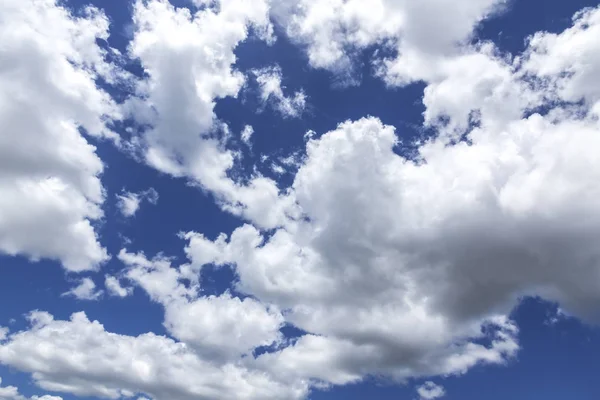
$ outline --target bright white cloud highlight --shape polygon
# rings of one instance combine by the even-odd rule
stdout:
[[[79,284],[67,292],[63,293],[62,296],[72,296],[80,300],[98,300],[103,294],[103,290],[97,290],[96,285],[92,279],[87,277],[80,280]]]
[[[428,381],[421,386],[417,388],[417,392],[421,400],[433,400],[438,399],[445,396],[445,392],[444,388],[434,383],[435,382]]]
[[[104,116],[119,118],[111,97],[96,86],[95,79],[100,76],[111,82],[118,78],[112,67],[104,61],[104,52],[96,42],[108,38],[108,19],[96,8],[87,8],[83,15],[76,17],[53,0],[5,0],[0,6],[0,57],[3,61],[0,70],[0,203],[0,252],[12,255],[22,254],[35,261],[44,258],[60,261],[67,270],[76,272],[97,269],[108,257],[105,249],[100,245],[92,223],[104,216],[100,207],[104,200],[103,188],[99,178],[103,170],[103,163],[95,153],[95,148],[80,132],[80,128],[96,138],[116,136],[105,127]]]
[[[583,99],[591,106],[600,99],[600,44],[597,39],[600,32],[600,8],[590,8],[578,12],[574,17],[572,27],[559,34],[553,34],[546,32],[537,32],[529,41],[529,49],[526,54],[524,69],[539,77],[548,79],[551,88],[559,98],[565,101],[576,102]]]
[[[116,195],[117,199],[117,206],[124,217],[130,217],[134,216],[141,206],[142,201],[146,201],[151,204],[155,205],[158,203],[159,195],[157,191],[153,188],[150,188],[144,191],[136,193],[127,191],[123,191],[122,194]]]
[[[376,55],[374,61],[380,68],[380,72],[388,83],[396,85],[429,78],[428,73],[443,57],[459,53],[457,45],[467,40],[478,23],[507,4],[504,0],[462,0],[458,1],[434,0],[413,1],[409,0],[304,0],[298,1],[284,0],[273,3],[275,19],[283,26],[291,40],[305,46],[312,67],[329,69],[347,77],[348,83],[355,81],[354,72],[356,54],[374,45],[385,46],[398,55],[383,59]]]
[[[280,341],[282,337],[279,331],[284,321],[282,316],[278,310],[266,307],[262,304],[250,298],[243,299],[235,298],[228,293],[217,296],[199,297],[199,283],[196,278],[199,271],[187,265],[176,268],[171,267],[170,260],[162,258],[149,260],[142,254],[133,254],[122,250],[119,255],[119,259],[129,266],[125,276],[145,290],[153,300],[162,304],[165,308],[165,326],[174,337],[194,347],[199,353],[216,360],[231,360],[242,355],[250,354],[257,347],[271,345]]]
[[[285,118],[296,118],[301,116],[306,107],[306,94],[302,91],[296,91],[292,96],[287,96],[283,93],[285,88],[282,84],[283,76],[281,68],[277,66],[253,70],[252,72],[258,84],[260,96],[263,105],[269,104],[279,113]]]

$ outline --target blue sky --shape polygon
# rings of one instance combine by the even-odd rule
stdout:
[[[594,1],[423,0],[418,6],[404,1],[325,0],[103,1],[8,0],[0,9],[0,160],[0,192],[7,194],[0,207],[0,400],[106,398],[163,399],[532,399],[597,399],[600,395],[598,379],[600,264],[596,242],[600,229],[598,163],[594,153],[600,131],[600,9]]]

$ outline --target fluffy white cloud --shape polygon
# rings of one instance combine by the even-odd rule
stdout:
[[[250,354],[254,348],[275,344],[282,340],[282,336],[279,331],[284,321],[282,316],[278,311],[266,309],[261,303],[249,298],[242,300],[238,298],[233,298],[228,293],[220,296],[203,297],[190,302],[177,303],[168,305],[165,312],[165,326],[174,337],[193,346],[204,354],[229,359],[246,354]]]
[[[553,34],[546,32],[540,32],[532,36],[529,41],[529,49],[525,56],[524,70],[539,78],[546,79],[545,84],[549,84],[559,98],[565,101],[574,102],[584,99],[591,105],[600,99],[600,44],[597,38],[600,33],[600,8],[589,8],[581,11],[575,15],[573,26],[559,34]]]
[[[96,86],[95,79],[101,76],[108,81],[119,79],[112,67],[104,61],[104,51],[96,43],[108,37],[108,19],[95,8],[87,8],[83,15],[76,17],[53,0],[6,0],[0,6],[0,57],[3,61],[0,71],[0,212],[0,251],[11,255],[22,254],[33,260],[47,258],[59,260],[70,272],[95,269],[108,258],[106,251],[99,242],[91,222],[102,217],[103,190],[99,177],[103,169],[103,164],[80,130],[98,138],[115,136],[105,127],[104,116],[118,117],[112,98]]]
[[[168,259],[160,258],[149,260],[142,254],[132,254],[122,250],[118,257],[130,267],[124,275],[144,289],[152,299],[162,304],[165,308],[165,318],[164,325],[175,338],[192,346],[201,354],[218,361],[231,360],[251,353],[255,348],[275,344],[281,341],[282,337],[279,331],[284,321],[283,317],[279,311],[273,308],[268,308],[251,298],[240,299],[232,297],[228,292],[218,296],[209,296],[199,297],[198,271],[191,269],[189,265],[173,268]]]
[[[306,386],[298,383],[294,386],[284,385],[274,381],[259,371],[253,371],[237,363],[215,365],[199,357],[185,345],[151,333],[133,337],[107,332],[100,323],[88,319],[84,313],[74,313],[69,321],[54,320],[48,313],[36,312],[29,315],[33,325],[30,330],[13,334],[8,342],[0,344],[0,361],[22,371],[33,373],[33,379],[39,386],[47,390],[70,393],[80,396],[95,396],[112,399],[126,398],[141,394],[157,399],[190,400],[208,399],[274,400],[303,398],[306,393]]]
[[[133,287],[123,287],[117,277],[106,275],[105,278],[105,286],[107,291],[109,295],[123,298],[128,296],[133,293]]]
[[[98,300],[103,294],[103,290],[97,290],[96,285],[92,279],[87,277],[80,280],[79,284],[67,292],[63,293],[62,296],[72,296],[80,300]]]
[[[458,1],[436,0],[413,1],[409,0],[303,0],[299,2],[286,0],[273,3],[274,14],[291,39],[305,46],[311,66],[351,74],[356,54],[374,45],[386,46],[398,55],[382,60],[378,53],[374,58],[380,60],[381,73],[389,84],[402,84],[426,78],[423,74],[428,71],[437,59],[456,52],[458,44],[467,40],[477,24],[507,2],[500,0],[464,0]]]
[[[236,62],[234,51],[239,43],[247,38],[250,28],[268,35],[271,29],[267,1],[225,0],[213,3],[219,7],[204,7],[192,13],[186,8],[175,8],[165,0],[137,1],[134,7],[135,34],[130,46],[130,55],[140,61],[149,78],[139,83],[138,90],[141,97],[132,98],[127,104],[130,113],[141,124],[148,124],[153,127],[133,138],[130,144],[142,154],[148,164],[163,172],[176,176],[189,178],[196,184],[214,194],[223,209],[246,218],[265,228],[280,226],[294,210],[293,201],[281,196],[276,182],[258,175],[253,177],[246,183],[237,183],[227,173],[234,165],[234,154],[224,148],[225,143],[217,137],[223,125],[218,122],[213,110],[217,99],[230,96],[236,97],[245,82],[245,76],[231,66]]]
[[[289,364],[290,374],[307,373],[306,377],[344,383],[346,378],[354,381],[367,374],[386,374],[400,378],[463,372],[479,362],[501,363],[518,349],[515,339],[516,328],[509,322],[494,316],[493,311],[506,312],[511,308],[498,307],[510,299],[510,290],[485,304],[486,295],[477,291],[477,280],[484,280],[497,266],[480,267],[481,278],[470,270],[477,264],[476,253],[471,261],[465,257],[462,245],[477,248],[470,233],[465,232],[464,240],[444,251],[445,227],[441,223],[446,218],[453,222],[453,211],[476,210],[456,203],[464,197],[458,193],[456,199],[434,190],[448,191],[443,184],[428,186],[445,178],[430,179],[442,172],[459,177],[458,171],[463,171],[465,184],[475,184],[470,169],[448,170],[452,163],[437,166],[433,157],[426,164],[418,165],[401,158],[392,151],[397,139],[392,128],[384,126],[376,119],[365,119],[354,123],[348,123],[308,144],[308,158],[296,176],[294,188],[299,203],[307,216],[307,221],[276,231],[267,241],[255,228],[248,226],[237,229],[228,243],[223,236],[213,243],[200,235],[187,234],[190,244],[186,251],[194,264],[206,263],[208,255],[215,255],[210,262],[235,263],[240,280],[238,289],[288,309],[286,319],[302,330],[325,337],[307,337],[278,354],[265,356],[265,363],[283,374]],[[469,339],[481,337],[480,325],[489,323],[499,330],[489,347],[472,344]],[[471,290],[459,290],[450,282],[453,275],[463,280],[472,274]],[[328,362],[319,357],[320,368],[316,368],[308,355],[320,352]],[[461,148],[451,160],[468,162],[474,157],[464,158],[465,150]],[[481,232],[472,232],[474,237],[481,237]],[[486,220],[480,227],[487,230]],[[469,309],[480,304],[481,309]]]
[[[278,66],[274,66],[253,70],[252,72],[259,86],[260,95],[263,105],[269,104],[285,118],[296,117],[300,117],[304,111],[306,104],[306,94],[301,90],[296,92],[291,96],[286,96],[283,91],[286,88],[282,86],[282,81],[283,77],[281,68]]]
[[[62,398],[58,396],[44,395],[40,397],[40,396],[35,395],[30,398],[28,398],[20,394],[18,388],[13,386],[3,386],[5,387],[0,386],[0,395],[0,400],[56,400],[62,400]],[[0,378],[0,385],[2,382],[2,378]]]
[[[462,373],[479,364],[504,364],[518,352],[518,329],[507,316],[522,295],[537,295],[560,303],[566,312],[598,321],[600,254],[595,240],[600,234],[600,165],[595,150],[600,144],[599,106],[595,86],[595,41],[590,39],[597,28],[598,8],[580,13],[573,28],[557,35],[537,34],[522,58],[501,56],[491,44],[456,46],[497,3],[490,0],[473,1],[375,2],[306,0],[296,9],[276,8],[277,16],[308,45],[313,65],[332,68],[349,63],[348,48],[360,49],[385,40],[401,50],[399,57],[379,65],[389,84],[401,84],[416,79],[427,80],[425,122],[441,134],[418,145],[413,159],[398,154],[396,130],[373,117],[344,122],[315,140],[312,132],[291,188],[283,193],[274,181],[257,175],[242,185],[227,176],[235,157],[216,136],[219,124],[213,110],[216,98],[237,95],[245,78],[233,69],[235,46],[247,37],[248,26],[268,30],[267,4],[235,0],[201,3],[207,6],[192,14],[160,0],[135,3],[135,34],[130,53],[140,60],[150,78],[138,85],[142,100],[133,98],[128,105],[138,122],[145,120],[153,127],[131,140],[150,165],[169,174],[188,178],[214,194],[223,208],[253,222],[213,241],[194,231],[184,235],[189,263],[173,268],[171,259],[121,251],[119,257],[128,267],[122,274],[165,308],[164,326],[177,341],[151,334],[132,337],[107,332],[83,314],[74,314],[71,321],[56,321],[47,313],[33,313],[31,330],[11,334],[0,345],[0,362],[30,373],[43,389],[114,398],[139,394],[168,399],[282,399],[306,397],[311,386],[356,382],[371,374],[400,380]],[[202,296],[201,268],[207,264],[232,264],[238,277],[236,290],[252,297]],[[280,329],[286,322],[308,333],[289,343],[281,339]],[[256,348],[270,346],[268,353],[254,356]],[[564,104],[556,101],[584,101],[580,104]]]
[[[442,397],[446,394],[444,388],[434,383],[435,382],[428,381],[421,386],[417,388],[417,392],[421,400],[434,400]]]
[[[136,193],[126,192],[122,192],[124,193],[116,195],[117,199],[117,205],[122,215],[126,217],[130,217],[134,215],[137,211],[139,209],[141,200]]]
[[[342,123],[335,130],[307,143],[307,157],[295,177],[291,193],[305,217],[265,235],[250,224],[235,230],[229,239],[223,235],[211,242],[202,235],[188,232],[187,254],[196,268],[204,263],[234,264],[239,278],[236,289],[286,309],[286,321],[310,333],[291,346],[257,359],[283,379],[311,378],[337,384],[356,381],[369,374],[386,375],[400,379],[461,373],[480,363],[503,363],[518,351],[517,329],[506,317],[522,295],[538,295],[561,304],[568,312],[597,322],[600,297],[598,250],[595,242],[600,224],[600,209],[596,203],[600,166],[593,150],[599,145],[600,128],[592,94],[581,92],[574,100],[585,96],[586,104],[575,106],[544,102],[578,75],[557,70],[551,85],[531,85],[530,60],[547,53],[534,43],[520,60],[499,58],[491,45],[479,45],[439,66],[443,74],[426,90],[427,122],[442,129],[445,125],[435,118],[447,116],[447,126],[465,135],[464,141],[452,142],[444,135],[419,144],[415,158],[409,159],[394,152],[399,143],[393,127],[383,125],[376,117]],[[580,38],[596,26],[577,21],[593,21],[598,10],[588,10],[577,18],[574,28],[556,36]],[[577,69],[588,65],[591,41],[575,39],[575,43],[588,43],[574,52],[570,62]],[[474,343],[486,324],[494,331],[486,346]],[[541,103],[548,110],[541,114],[528,111]],[[475,111],[478,121],[469,120]]]
[[[598,265],[589,261],[599,256],[593,239],[598,233],[600,213],[594,200],[600,167],[593,153],[600,129],[596,118],[570,118],[552,113],[545,117],[537,114],[514,122],[501,132],[475,128],[468,137],[471,143],[463,142],[450,146],[435,140],[421,146],[419,161],[407,160],[392,151],[397,141],[394,129],[373,118],[341,124],[338,129],[308,143],[308,157],[295,178],[294,191],[307,220],[276,232],[267,239],[249,225],[236,230],[229,241],[222,237],[209,244],[203,236],[189,234],[188,254],[193,261],[197,254],[218,254],[211,262],[236,264],[240,281],[237,289],[290,309],[286,320],[309,332],[328,337],[342,349],[366,347],[362,360],[359,351],[349,352],[358,360],[334,359],[333,365],[355,377],[370,373],[385,373],[403,378],[461,372],[479,362],[501,362],[516,351],[513,325],[492,315],[508,313],[521,295],[542,295],[583,316],[593,317],[599,300]],[[490,320],[500,328],[499,337],[488,349],[469,343],[468,338],[478,336],[479,326]],[[459,338],[463,345],[454,344],[449,354],[446,349]],[[286,348],[278,358],[294,351]]]
[[[154,188],[150,188],[146,190],[138,193],[125,191],[121,194],[116,194],[117,200],[117,205],[122,215],[126,217],[133,217],[140,207],[142,201],[148,201],[149,203],[154,205],[157,204],[159,197],[158,192]]]

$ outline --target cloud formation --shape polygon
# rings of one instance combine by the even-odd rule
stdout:
[[[97,290],[94,281],[90,278],[87,277],[80,280],[78,285],[74,287],[70,290],[62,294],[62,296],[72,296],[80,300],[98,300],[103,294],[103,290]]]
[[[115,296],[123,298],[130,296],[133,292],[133,287],[123,287],[120,282],[119,278],[114,276],[106,275],[105,278],[105,286],[107,291],[110,296]]]
[[[117,200],[117,206],[119,210],[124,217],[133,217],[139,209],[142,201],[146,201],[151,204],[156,205],[159,199],[159,194],[153,187],[137,193],[134,192],[124,191],[120,194],[116,194]]]
[[[13,334],[8,343],[0,345],[0,362],[11,365],[20,370],[33,373],[34,380],[42,389],[71,393],[77,396],[95,396],[111,399],[128,398],[143,393],[155,399],[190,400],[207,399],[301,399],[305,393],[297,388],[285,386],[274,382],[261,372],[249,370],[240,365],[230,364],[215,366],[199,357],[186,345],[165,337],[150,333],[138,336],[128,336],[107,332],[99,322],[89,320],[84,313],[74,313],[69,321],[55,320],[49,313],[35,312],[29,316],[32,325],[30,330]]]
[[[130,56],[140,61],[148,77],[137,84],[138,96],[130,98],[125,108],[138,124],[152,126],[131,140],[132,148],[141,153],[147,164],[162,172],[178,177],[184,177],[213,194],[224,210],[240,216],[264,228],[280,226],[295,210],[292,202],[280,197],[276,182],[260,175],[253,176],[248,182],[240,183],[229,177],[228,172],[234,165],[234,155],[219,137],[225,129],[214,113],[216,99],[237,96],[247,78],[234,68],[236,45],[248,38],[249,29],[266,41],[270,41],[272,28],[269,17],[269,6],[266,1],[230,0],[219,2],[220,7],[202,7],[192,13],[186,8],[176,8],[165,0],[139,1],[135,2],[134,11],[135,34],[130,46]]]
[[[296,118],[301,116],[305,109],[306,105],[306,95],[302,90],[295,92],[292,96],[287,96],[283,93],[285,88],[282,84],[283,76],[280,66],[273,66],[251,71],[255,78],[259,86],[260,97],[263,105],[271,104],[273,108],[285,118]]]
[[[445,396],[445,392],[444,388],[434,383],[434,382],[429,381],[424,383],[424,384],[417,388],[417,392],[421,400],[432,400],[440,398]]]
[[[110,332],[81,311],[62,321],[41,310],[29,313],[30,328],[19,332],[0,331],[0,363],[31,374],[35,383],[45,390],[113,399],[146,396],[156,399],[305,399],[312,389],[358,382],[369,376],[382,376],[398,382],[461,374],[478,365],[511,363],[519,349],[518,328],[509,315],[523,296],[534,295],[559,303],[566,313],[597,323],[600,287],[597,238],[600,234],[600,167],[597,155],[600,135],[599,41],[600,8],[587,9],[575,15],[572,27],[560,33],[536,33],[522,55],[504,55],[491,43],[470,41],[475,26],[504,5],[498,1],[378,1],[304,0],[299,3],[239,0],[197,1],[198,9],[176,8],[165,0],[136,1],[133,8],[134,27],[128,57],[139,61],[146,75],[131,80],[136,91],[120,108],[138,127],[133,136],[119,142],[106,127],[106,120],[121,118],[112,98],[96,86],[95,78],[118,79],[96,39],[107,38],[107,18],[94,8],[77,18],[50,0],[9,1],[0,6],[1,43],[17,43],[0,49],[11,62],[0,74],[0,123],[20,138],[1,146],[0,188],[0,248],[5,253],[57,259],[71,272],[97,268],[108,257],[89,222],[102,218],[103,189],[99,179],[103,165],[87,138],[112,138],[156,170],[191,182],[214,196],[221,208],[247,221],[241,227],[210,239],[201,232],[182,233],[187,261],[178,265],[172,257],[120,250],[117,258],[125,267],[117,276],[105,275],[105,288],[111,296],[128,297],[135,286],[164,309],[163,325],[170,337],[150,333],[134,336]],[[271,16],[307,51],[311,66],[352,74],[356,53],[376,45],[396,50],[393,57],[373,56],[377,74],[391,86],[423,81],[424,124],[437,134],[412,144],[399,141],[400,131],[373,116],[342,122],[328,132],[308,132],[303,157],[292,157],[296,171],[288,187],[256,173],[242,181],[229,176],[237,157],[227,144],[226,127],[214,112],[217,99],[237,96],[248,78],[236,68],[235,47],[252,34],[272,42]],[[283,94],[280,69],[255,72],[265,99],[288,111],[295,99]],[[234,288],[206,296],[201,272],[208,266],[234,270]],[[125,192],[119,198],[123,215],[134,215],[146,194]],[[100,295],[93,280],[85,277],[68,295],[93,300]],[[445,390],[429,381],[416,390],[423,400],[443,397]],[[284,337],[284,327],[295,327],[297,338]],[[404,145],[415,149],[411,156],[397,150]],[[241,139],[248,143],[253,131],[245,128]],[[0,388],[20,400],[15,388]]]
[[[460,45],[468,40],[477,24],[502,8],[507,2],[503,0],[466,0],[450,2],[445,0],[427,0],[416,2],[408,0],[304,0],[300,1],[282,0],[273,3],[273,12],[277,22],[283,27],[290,39],[305,47],[311,67],[329,69],[347,78],[347,83],[357,83],[354,70],[359,53],[377,44],[396,55],[385,57],[375,52],[372,61],[386,82],[393,85],[403,85],[411,82],[429,78],[429,71],[444,57],[460,54]]]
[[[20,394],[18,388],[14,386],[0,386],[0,399],[3,400],[62,400],[62,397],[56,396],[47,395],[39,396],[35,395],[30,398],[24,396]],[[0,377],[0,384],[2,384],[2,380]]]
[[[116,138],[105,124],[106,118],[119,119],[119,112],[111,97],[96,85],[95,80],[101,77],[109,82],[119,80],[119,75],[105,59],[106,51],[97,44],[108,37],[108,18],[96,8],[88,7],[81,16],[75,16],[67,9],[50,0],[6,0],[0,6],[0,57],[3,61],[0,73],[0,189],[0,252],[12,255],[23,255],[33,260],[47,258],[59,261],[67,270],[75,272],[97,269],[109,256],[100,243],[92,223],[103,217],[104,192],[100,179],[104,166],[89,139]]]

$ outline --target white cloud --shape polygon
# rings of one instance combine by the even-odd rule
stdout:
[[[105,278],[105,286],[107,291],[109,295],[123,298],[130,296],[133,292],[133,288],[129,287],[125,287],[121,286],[119,279],[117,277],[106,275]]]
[[[600,211],[594,195],[600,191],[600,166],[593,150],[599,145],[600,127],[594,109],[595,97],[587,92],[585,105],[576,106],[543,102],[564,85],[530,85],[529,60],[538,56],[535,44],[520,61],[497,57],[491,45],[476,46],[440,65],[442,73],[427,89],[426,103],[431,125],[445,128],[435,117],[445,115],[452,130],[465,135],[467,140],[452,142],[444,135],[421,144],[414,160],[399,156],[394,150],[399,143],[394,129],[375,118],[344,122],[334,130],[308,142],[306,159],[302,162],[290,192],[305,217],[265,235],[250,224],[235,230],[231,236],[209,241],[204,236],[188,232],[186,253],[196,268],[203,263],[234,264],[239,279],[236,289],[287,310],[286,321],[309,333],[290,347],[259,357],[257,361],[282,380],[315,379],[337,384],[357,381],[370,374],[389,376],[400,380],[463,373],[479,363],[505,364],[518,350],[517,327],[506,317],[523,295],[537,295],[559,303],[568,312],[597,322],[600,265],[594,262],[600,255],[594,241],[600,232]],[[577,67],[588,65],[590,41],[580,40],[587,45],[574,52],[570,62]],[[559,69],[555,81],[576,79]],[[549,110],[542,114],[528,111],[541,103]],[[492,326],[492,337],[483,338],[481,326]],[[467,119],[475,110],[479,120],[471,127]],[[592,21],[593,10],[578,18]],[[585,33],[568,31],[572,38]],[[581,32],[596,28],[588,24]]]
[[[600,8],[589,8],[581,11],[575,15],[573,26],[558,35],[546,32],[538,32],[529,39],[529,47],[525,57],[524,69],[540,78],[547,78],[545,84],[549,84],[559,98],[565,101],[576,102],[584,98],[590,106],[600,99],[600,44],[597,39],[600,34]]]
[[[241,133],[241,138],[244,143],[249,146],[251,146],[251,138],[254,133],[254,128],[250,125],[245,125]]]
[[[170,304],[166,306],[165,321],[165,326],[174,337],[195,347],[202,354],[228,360],[234,359],[238,356],[250,354],[256,347],[273,345],[281,340],[282,336],[279,331],[284,321],[282,316],[277,310],[267,309],[260,303],[250,298],[241,300],[226,293],[219,296],[202,297],[193,301]]]
[[[329,69],[343,74],[353,75],[356,54],[373,45],[385,46],[397,52],[397,56],[382,60],[380,55],[375,54],[375,60],[379,60],[381,73],[389,84],[403,84],[416,80],[425,79],[428,71],[440,58],[457,52],[457,44],[467,40],[477,24],[506,3],[502,0],[462,0],[458,1],[434,0],[413,1],[409,0],[306,0],[298,1],[284,0],[273,4],[275,18],[285,29],[290,39],[305,46],[312,67]],[[353,76],[346,77],[352,82]]]
[[[0,252],[12,255],[22,254],[33,260],[48,258],[60,261],[66,269],[77,272],[96,269],[109,257],[99,242],[91,222],[102,218],[103,188],[99,178],[104,165],[95,153],[95,149],[80,132],[79,127],[95,138],[116,137],[104,125],[104,116],[118,117],[112,98],[96,86],[95,80],[99,75],[110,81],[116,80],[114,69],[103,61],[104,52],[96,43],[108,36],[108,19],[95,8],[89,8],[78,18],[51,0],[5,0],[0,6],[0,58],[4,61],[0,73],[0,192]]]
[[[192,14],[187,8],[175,8],[164,0],[136,1],[134,8],[135,34],[130,46],[130,55],[140,61],[149,78],[138,83],[138,91],[141,96],[130,100],[126,108],[140,124],[149,124],[153,127],[132,140],[131,146],[142,153],[147,163],[160,171],[179,177],[185,177],[214,194],[223,209],[267,228],[281,225],[287,217],[295,212],[292,200],[282,196],[275,182],[259,175],[242,184],[236,182],[226,174],[234,165],[234,154],[224,148],[224,143],[215,137],[224,126],[218,122],[213,110],[217,99],[230,96],[235,97],[245,83],[245,76],[233,68],[236,46],[247,37],[249,28],[261,31],[270,31],[269,6],[266,1],[230,0],[218,2],[219,7],[204,7]]]
[[[187,265],[176,268],[171,267],[169,259],[159,258],[150,261],[142,254],[132,254],[122,250],[119,255],[119,259],[129,266],[125,276],[145,290],[153,300],[162,304],[165,309],[165,318],[164,325],[174,337],[192,346],[201,354],[219,361],[235,359],[240,356],[250,354],[256,347],[273,345],[281,340],[280,329],[284,321],[280,312],[272,307],[267,307],[251,298],[241,299],[233,297],[227,292],[219,296],[211,296],[199,297],[198,271]]]
[[[273,162],[270,164],[270,168],[275,174],[280,175],[284,174],[286,171],[284,167],[280,165],[275,162]]]
[[[62,296],[72,296],[80,300],[98,300],[103,294],[103,290],[96,290],[96,285],[92,279],[87,277],[80,280],[79,284],[67,292],[63,293]]]
[[[140,206],[141,199],[139,198],[138,194],[129,192],[124,192],[121,194],[116,195],[117,199],[117,205],[122,215],[126,217],[130,217],[135,215]]]
[[[8,335],[9,331],[9,329],[5,327],[0,326],[0,341],[2,341],[6,339]]]
[[[492,323],[499,329],[498,338],[488,347],[473,344],[467,339],[481,336],[480,327],[493,316],[475,313],[464,317],[444,308],[455,289],[448,287],[447,293],[435,277],[441,267],[432,265],[432,277],[427,276],[426,261],[417,257],[413,260],[400,252],[405,248],[414,248],[415,258],[419,254],[412,237],[410,219],[424,214],[408,207],[405,212],[399,206],[411,207],[424,206],[420,201],[401,198],[409,183],[420,184],[421,180],[408,178],[411,167],[392,151],[396,140],[393,129],[374,119],[366,119],[355,123],[347,123],[309,144],[307,161],[300,169],[294,184],[295,193],[310,222],[299,223],[290,230],[279,229],[266,241],[254,228],[247,226],[237,229],[228,244],[223,237],[211,246],[203,236],[187,234],[190,244],[186,251],[194,265],[206,260],[206,254],[216,255],[211,262],[236,264],[240,280],[238,289],[289,310],[285,319],[303,330],[324,337],[312,340],[308,337],[278,354],[264,357],[266,365],[273,365],[274,373],[288,373],[316,379],[335,379],[332,383],[346,383],[345,379],[357,380],[366,374],[385,374],[403,378],[422,375],[460,373],[479,362],[501,363],[517,350],[514,326],[506,321]],[[322,353],[318,369],[306,354]],[[447,349],[459,337],[465,344]],[[439,247],[434,244],[423,243],[423,249]],[[409,193],[421,194],[427,191],[414,188]]]
[[[251,70],[259,86],[260,95],[263,105],[269,104],[285,118],[296,118],[302,115],[306,106],[306,95],[302,90],[296,92],[291,96],[286,96],[283,91],[286,88],[282,86],[282,69],[278,66],[273,66],[260,69]]]
[[[417,388],[417,392],[421,400],[434,400],[442,397],[446,395],[444,388],[434,383],[435,382],[428,381],[421,386]]]
[[[259,400],[302,399],[306,393],[306,386],[300,383],[290,386],[275,382],[263,373],[246,368],[240,363],[217,365],[201,358],[187,346],[168,338],[150,333],[138,336],[128,336],[107,332],[101,324],[95,321],[90,321],[84,313],[74,313],[69,321],[55,320],[50,314],[38,312],[30,316],[33,324],[31,329],[12,335],[9,342],[0,344],[0,362],[22,371],[34,373],[33,378],[35,383],[46,390],[69,393],[79,396],[95,396],[103,398],[115,399],[142,394],[151,398],[179,400],[222,399]]]
[[[123,191],[122,194],[117,194],[117,205],[122,215],[126,217],[130,217],[134,216],[139,209],[142,201],[147,201],[151,204],[156,205],[159,198],[159,194],[154,188],[150,188],[144,191],[136,193],[127,191]]]
[[[58,396],[45,395],[41,396],[32,396],[30,399],[20,394],[18,388],[14,386],[0,386],[0,396],[0,400],[56,400],[62,400],[62,398]],[[0,378],[0,385],[2,384],[2,378]]]
[[[401,51],[398,58],[381,63],[379,72],[393,85],[424,78],[427,82],[425,122],[441,133],[419,145],[414,160],[398,155],[396,130],[373,117],[344,122],[318,138],[309,133],[305,159],[296,161],[298,168],[292,187],[283,193],[274,181],[258,176],[241,185],[227,176],[234,157],[214,135],[219,124],[213,111],[215,98],[237,95],[245,78],[233,68],[235,46],[247,37],[247,26],[269,27],[266,2],[222,1],[193,15],[186,9],[175,9],[164,1],[152,0],[135,5],[136,31],[130,52],[141,61],[150,78],[138,85],[146,100],[132,100],[129,106],[140,123],[148,115],[153,128],[133,140],[150,165],[171,175],[189,178],[215,195],[223,208],[252,222],[212,241],[194,231],[184,235],[189,263],[173,268],[171,259],[162,256],[152,259],[122,250],[118,256],[128,267],[122,276],[141,288],[165,309],[164,326],[176,340],[149,334],[134,337],[111,333],[79,312],[69,321],[54,321],[49,313],[33,313],[31,329],[8,336],[0,345],[0,362],[29,373],[43,389],[114,398],[139,394],[168,399],[290,399],[306,397],[311,386],[356,382],[371,374],[402,380],[464,373],[478,364],[505,364],[519,351],[518,328],[507,316],[523,295],[538,295],[561,304],[565,311],[597,322],[600,287],[597,240],[600,233],[600,167],[596,151],[600,144],[594,49],[598,9],[580,14],[573,28],[558,35],[537,34],[522,58],[502,57],[492,45],[457,46],[496,3],[490,0],[451,2],[376,2],[367,7],[362,1],[306,0],[291,14],[275,10],[307,44],[312,65],[331,68],[352,62],[346,51],[390,39]],[[202,296],[201,268],[206,264],[232,264],[237,275],[236,290],[251,297]],[[281,339],[280,327],[287,323],[308,332],[291,344]],[[261,346],[272,346],[271,351],[256,357],[252,353]],[[586,100],[580,105],[566,105],[553,100]],[[537,105],[546,105],[544,113],[530,112]],[[450,141],[464,134],[464,141]]]

